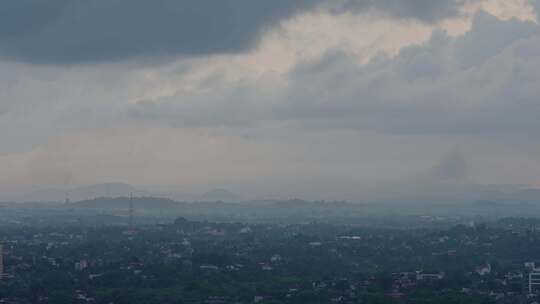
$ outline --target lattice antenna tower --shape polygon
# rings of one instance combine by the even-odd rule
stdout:
[[[134,212],[133,195],[134,194],[130,193],[129,204],[129,229],[132,230],[133,230]]]

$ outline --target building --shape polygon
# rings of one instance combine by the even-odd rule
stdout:
[[[420,271],[419,270],[416,274],[416,280],[418,281],[431,282],[439,280],[442,280],[445,276],[445,274],[441,272],[437,273],[427,273]]]
[[[533,262],[525,262],[524,265],[526,269],[532,272],[540,272],[540,268],[536,266],[536,262],[532,261]]]
[[[530,272],[529,274],[528,285],[528,289],[530,294],[537,293],[540,289],[540,272]]]
[[[80,261],[75,263],[74,267],[76,271],[82,271],[88,268],[88,264],[86,260],[80,260]]]
[[[475,271],[481,276],[484,276],[490,274],[492,270],[491,265],[492,264],[488,263],[487,264],[482,266],[476,267]]]

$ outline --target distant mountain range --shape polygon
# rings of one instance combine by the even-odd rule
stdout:
[[[124,183],[101,183],[73,188],[68,190],[54,189],[44,189],[14,198],[15,201],[28,202],[63,202],[67,200],[72,201],[80,201],[103,197],[128,197],[132,195],[136,197],[147,197],[151,196],[158,197],[166,197],[178,201],[186,201],[190,202],[201,201],[206,201],[211,202],[215,201],[232,202],[237,202],[245,200],[242,196],[233,192],[223,189],[214,189],[202,194],[190,194],[177,191],[152,191],[143,189],[139,189],[131,185]]]
[[[127,217],[131,206],[133,206],[134,213],[139,218],[147,216],[158,216],[162,218],[171,218],[184,217],[205,220],[209,219],[231,221],[254,221],[274,219],[302,221],[325,220],[333,219],[345,223],[358,224],[358,219],[383,217],[385,222],[391,219],[388,215],[415,216],[451,216],[456,218],[492,217],[521,217],[538,216],[540,212],[540,201],[535,194],[536,199],[521,199],[526,195],[510,199],[437,201],[419,200],[383,201],[368,203],[358,203],[292,200],[258,201],[249,201],[241,203],[213,202],[199,202],[195,203],[174,201],[170,199],[154,197],[104,197],[88,200],[56,205],[56,207],[75,214],[106,214]],[[525,190],[528,194],[532,191]]]
[[[414,181],[407,180],[403,182],[390,182],[371,189],[366,189],[361,197],[350,202],[369,203],[405,202],[434,203],[467,202],[487,201],[496,202],[527,202],[540,203],[540,189],[530,188],[518,185],[486,185],[462,182],[446,181],[430,181],[426,180]],[[15,198],[11,201],[24,202],[63,202],[67,199],[73,202],[105,197],[113,198],[134,196],[135,197],[157,197],[166,198],[180,202],[215,202],[219,201],[236,203],[249,201],[259,205],[261,200],[250,200],[236,193],[223,189],[213,189],[201,194],[191,194],[178,191],[161,191],[140,189],[126,183],[102,183],[74,188],[67,191],[58,189],[45,189]]]

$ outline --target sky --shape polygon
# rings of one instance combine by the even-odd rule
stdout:
[[[276,197],[361,200],[366,190],[400,183],[449,182],[490,185],[497,184],[540,187],[540,28],[538,22],[540,0],[282,0],[264,1],[242,0],[152,0],[5,0],[0,5],[0,199],[47,188],[68,189],[94,183],[123,182],[147,189],[170,189],[198,193],[214,188],[223,188],[257,198]]]

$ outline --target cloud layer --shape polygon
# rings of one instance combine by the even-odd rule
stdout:
[[[294,119],[298,118],[339,127],[349,127],[395,133],[465,133],[533,135],[540,125],[537,118],[540,114],[537,101],[540,91],[539,75],[540,55],[536,52],[540,47],[540,38],[537,24],[514,20],[502,21],[486,13],[480,13],[475,16],[471,31],[455,39],[437,31],[425,45],[404,48],[397,57],[375,59],[367,65],[360,65],[349,55],[339,52],[330,52],[320,60],[299,66],[291,75],[290,88],[279,112],[285,118]]]
[[[420,181],[540,184],[540,142],[536,139],[540,123],[540,27],[530,17],[533,8],[523,0],[486,1],[360,0],[247,1],[162,1],[160,7],[149,1],[61,1],[16,0],[0,3],[0,168],[0,189],[3,193],[49,186],[59,188],[97,182],[122,181],[137,185],[176,184],[199,190],[216,187],[257,194],[309,195],[314,198],[354,198],[362,195],[361,186],[416,177]],[[488,3],[492,13],[477,11]]]
[[[283,85],[272,85],[275,81],[270,78],[236,82],[228,85],[216,85],[213,90],[203,90],[188,94],[183,93],[152,101],[141,101],[127,111],[127,115],[135,119],[167,122],[174,126],[218,126],[251,125],[261,121],[296,121],[308,126],[320,128],[348,128],[396,134],[479,134],[483,136],[516,136],[533,137],[540,126],[537,98],[540,89],[540,32],[536,23],[514,20],[503,21],[482,11],[475,16],[471,30],[462,36],[454,38],[437,30],[428,42],[404,48],[396,57],[380,56],[363,65],[351,54],[337,50],[329,51],[317,60],[301,63],[287,75]]]

